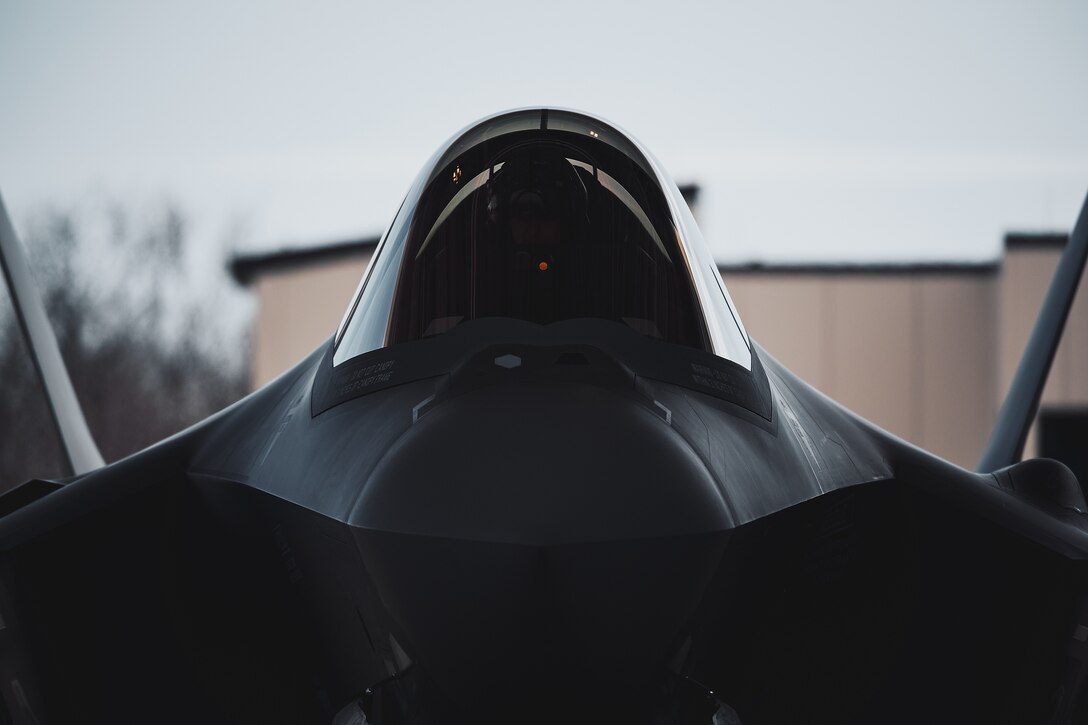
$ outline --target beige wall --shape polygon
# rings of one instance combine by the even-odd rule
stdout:
[[[916,385],[919,412],[918,426],[907,439],[963,466],[972,466],[977,463],[996,418],[998,406],[994,392],[996,384],[997,319],[995,312],[997,292],[993,278],[980,275],[952,276],[922,276],[916,281],[919,323],[920,366]]]
[[[1054,247],[1014,247],[997,268],[920,272],[799,271],[776,272],[773,268],[727,272],[723,275],[751,336],[800,377],[883,428],[959,464],[970,467],[978,460],[1025,344],[1061,250]],[[354,257],[260,273],[253,284],[259,301],[253,344],[252,381],[256,388],[292,366],[333,333],[370,258],[368,252]],[[1088,293],[1082,293],[1076,302],[1044,396],[1044,405],[1088,405]]]
[[[298,362],[334,333],[369,262],[370,252],[356,256],[263,273],[257,277],[253,285],[258,301],[252,344],[251,384],[254,389],[265,384]]]
[[[772,269],[726,272],[723,276],[751,335],[776,358],[817,388],[887,430],[963,466],[973,466],[980,457],[1025,346],[1062,250],[1052,246],[1010,248],[995,273],[973,270],[902,273],[776,272]],[[1042,407],[1088,406],[1088,279],[1083,280],[1043,395]],[[1029,438],[1026,455],[1036,454],[1034,433]]]
[[[993,419],[995,332],[993,322],[995,276],[976,273],[932,273],[913,275],[889,273],[811,273],[759,271],[723,275],[750,334],[771,354],[815,387],[891,432],[957,462],[965,463],[977,458]]]

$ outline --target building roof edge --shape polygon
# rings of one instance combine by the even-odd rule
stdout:
[[[877,263],[827,263],[821,262],[799,263],[767,263],[755,262],[736,264],[718,264],[719,271],[724,274],[738,275],[778,274],[789,275],[821,274],[826,275],[895,275],[918,274],[979,275],[995,274],[1000,266],[998,261],[986,261],[980,262],[966,261],[964,262],[899,262]]]
[[[361,238],[346,240],[319,245],[303,247],[290,247],[269,252],[247,253],[237,254],[230,259],[227,267],[235,281],[242,285],[249,285],[255,277],[268,273],[298,266],[334,261],[347,257],[363,254],[374,249],[380,240],[380,236],[370,236]]]

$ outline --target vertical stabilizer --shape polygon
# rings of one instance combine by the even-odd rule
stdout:
[[[988,473],[1011,465],[1020,460],[1029,430],[1035,418],[1042,392],[1062,334],[1088,255],[1088,198],[1086,198],[1073,231],[1062,255],[986,449],[977,467],[978,471]]]
[[[46,314],[31,274],[25,250],[19,241],[0,196],[0,260],[17,316],[33,361],[42,383],[67,461],[73,473],[79,475],[104,465],[103,459],[91,435],[62,358],[57,341]]]

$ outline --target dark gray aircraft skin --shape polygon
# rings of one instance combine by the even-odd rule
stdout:
[[[1088,504],[1072,472],[1054,460],[1017,461],[1053,351],[1026,360],[1016,385],[1029,410],[1005,410],[985,472],[962,470],[879,429],[803,383],[748,338],[708,258],[676,187],[637,143],[607,123],[575,112],[533,109],[492,116],[454,137],[424,168],[385,238],[338,334],[274,382],[198,425],[129,458],[60,482],[32,481],[0,498],[0,682],[8,723],[418,723],[563,722],[677,724],[745,723],[1084,723],[1088,620]],[[1055,344],[1065,312],[1041,315],[1033,350]],[[1066,253],[1088,247],[1082,220]],[[1062,261],[1072,286],[1081,272]]]

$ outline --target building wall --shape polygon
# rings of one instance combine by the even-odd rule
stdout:
[[[971,275],[959,278],[946,275],[921,277],[916,283],[919,321],[917,339],[920,346],[919,373],[915,383],[918,394],[919,426],[907,439],[965,467],[977,463],[997,416],[996,382],[997,318],[995,311],[997,296],[996,282],[992,276]]]
[[[255,389],[267,383],[301,360],[334,333],[370,260],[370,252],[358,256],[308,264],[304,266],[266,272],[257,277],[253,286],[258,301],[252,344],[251,371],[251,385]]]
[[[994,418],[994,275],[933,273],[910,275],[886,273],[811,273],[759,271],[723,275],[750,334],[762,347],[810,384],[888,431],[958,463],[974,463]]]
[[[771,354],[812,385],[892,433],[963,466],[973,466],[979,458],[1019,360],[1061,250],[1053,246],[1010,248],[998,268],[934,269],[918,273],[819,270],[778,272],[773,269],[727,270],[723,275],[751,336]],[[368,251],[353,257],[264,272],[255,278],[258,308],[253,345],[252,382],[256,388],[290,367],[333,334],[371,257]],[[1043,399],[1046,406],[1088,406],[1088,292],[1078,296]],[[1032,437],[1027,454],[1035,451]]]

